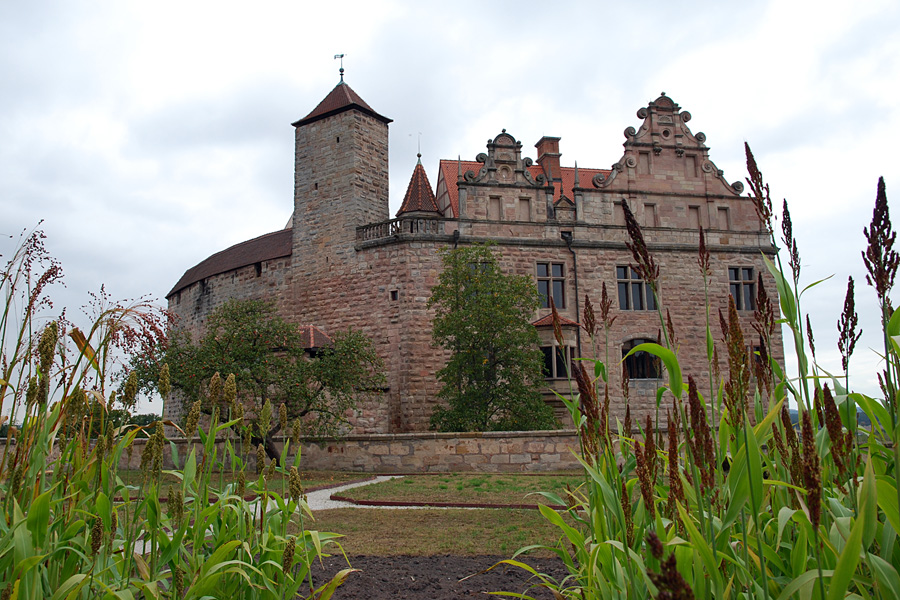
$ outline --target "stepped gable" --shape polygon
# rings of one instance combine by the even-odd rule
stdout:
[[[212,276],[253,264],[273,259],[291,256],[292,252],[292,229],[282,229],[232,246],[209,257],[185,272],[165,298],[168,298],[176,293],[197,282]]]
[[[352,109],[358,110],[386,124],[392,122],[392,120],[377,113],[355,92],[351,89],[349,85],[341,81],[307,116],[293,123],[293,127],[300,127]]]
[[[301,340],[304,349],[317,349],[333,345],[333,339],[317,327],[313,325],[300,325]]]
[[[407,191],[401,206],[397,213],[397,217],[404,213],[417,212],[427,212],[440,213],[436,200],[426,173],[421,161],[421,154],[417,154],[418,160],[410,181]]]

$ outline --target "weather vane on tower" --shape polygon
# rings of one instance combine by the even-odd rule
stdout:
[[[343,83],[344,72],[343,63],[343,57],[346,55],[342,53],[343,54],[338,54],[334,55],[334,59],[340,59],[341,63],[340,64],[339,74],[340,72],[341,83]]]

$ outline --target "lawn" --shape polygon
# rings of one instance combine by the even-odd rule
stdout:
[[[345,536],[339,540],[348,556],[377,555],[381,556],[480,555],[510,556],[521,547],[534,544],[554,546],[559,538],[559,529],[549,524],[537,510],[488,509],[382,509],[348,508],[316,511],[315,522],[306,526],[319,531],[339,532]],[[552,555],[545,551],[534,554],[545,557]]]
[[[426,502],[492,504],[548,504],[548,500],[537,492],[553,492],[565,499],[567,486],[574,490],[585,481],[582,474],[570,473],[547,475],[499,474],[473,474],[449,473],[440,475],[411,475],[377,484],[369,485],[341,492],[341,496],[357,500],[400,502]]]

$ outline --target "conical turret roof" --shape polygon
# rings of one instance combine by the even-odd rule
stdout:
[[[440,211],[437,205],[435,196],[424,168],[421,162],[421,154],[419,154],[417,163],[411,178],[405,197],[397,215],[410,212],[432,212],[439,213]]]
[[[377,113],[347,84],[342,81],[317,105],[317,107],[305,117],[293,123],[292,126],[299,127],[335,115],[348,110],[355,109],[371,116],[386,124],[392,122],[392,120]]]

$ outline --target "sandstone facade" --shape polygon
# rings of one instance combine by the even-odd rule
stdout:
[[[544,137],[536,144],[537,162],[522,156],[522,143],[503,130],[474,161],[441,160],[434,193],[419,163],[403,206],[393,220],[388,210],[388,125],[391,120],[379,115],[342,81],[306,118],[296,122],[294,214],[288,228],[220,252],[188,270],[167,297],[180,325],[199,335],[210,310],[229,298],[260,298],[274,301],[285,318],[330,332],[351,327],[370,335],[387,366],[388,390],[363,406],[351,418],[356,434],[394,434],[427,430],[439,386],[434,376],[448,356],[433,345],[427,300],[442,268],[439,249],[493,241],[508,272],[533,276],[539,289],[554,297],[562,315],[572,322],[566,329],[566,356],[610,358],[612,415],[622,418],[625,404],[619,363],[625,350],[642,340],[657,340],[661,321],[640,283],[632,280],[623,205],[626,201],[642,225],[646,241],[660,268],[660,299],[675,325],[679,357],[685,374],[692,374],[704,390],[709,390],[704,282],[697,262],[700,225],[705,229],[712,271],[708,288],[714,337],[720,339],[717,309],[726,309],[729,294],[737,295],[748,343],[754,339],[750,325],[758,274],[773,299],[776,289],[762,259],[775,251],[740,183],[729,183],[710,159],[705,137],[688,129],[689,115],[664,94],[638,111],[640,126],[625,129],[624,155],[609,169],[561,166],[559,138]],[[577,325],[586,295],[598,307],[604,283],[613,304],[614,324],[607,349],[599,339],[594,346]],[[656,408],[657,373],[639,361],[630,363],[629,401],[635,420]],[[548,359],[548,401],[554,402],[550,389],[568,393],[561,366],[556,364],[552,330],[545,322],[550,308],[541,308],[534,316]],[[775,331],[774,359],[784,362],[780,332]],[[178,418],[182,408],[174,400],[165,406],[166,417]]]

